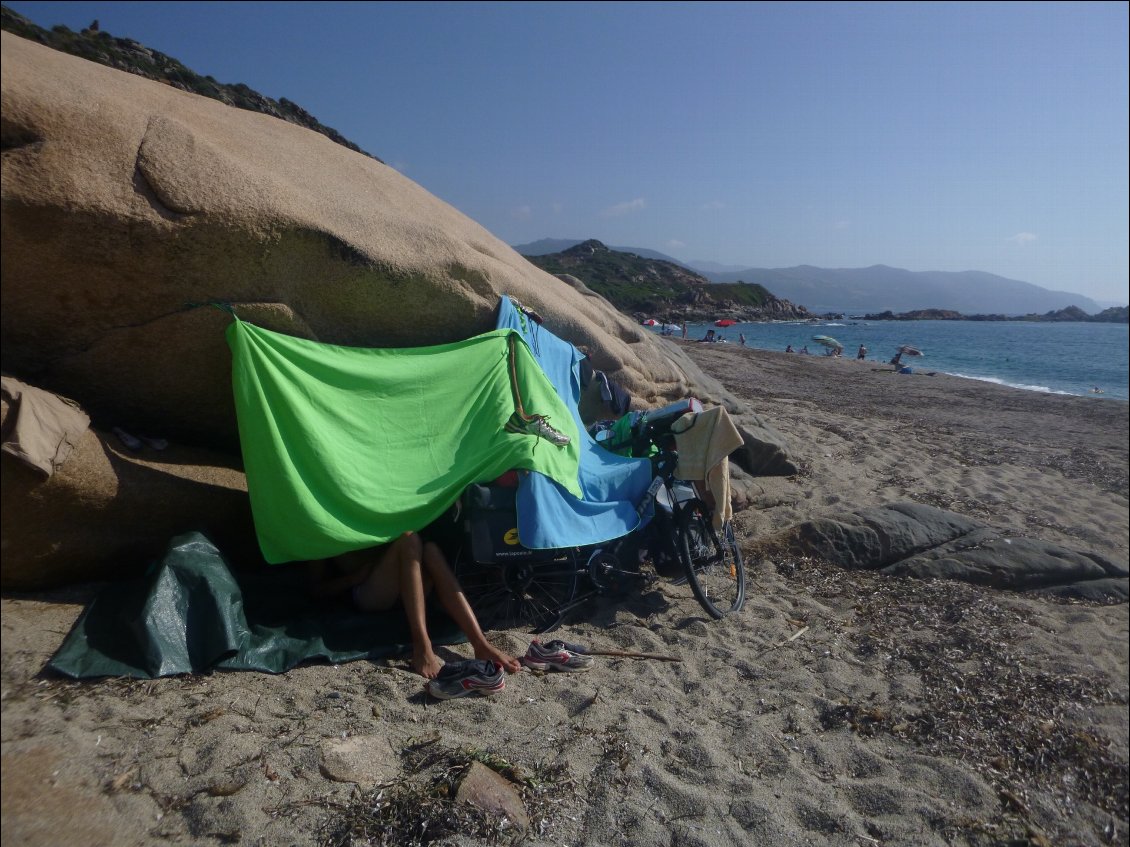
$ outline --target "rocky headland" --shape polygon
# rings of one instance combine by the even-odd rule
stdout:
[[[591,239],[560,252],[525,257],[528,261],[577,287],[597,293],[619,310],[640,321],[652,318],[666,323],[703,322],[725,319],[746,322],[777,320],[802,320],[812,317],[806,308],[778,298],[762,286],[743,282],[727,283],[711,283],[706,277],[679,264],[611,249],[599,241]]]

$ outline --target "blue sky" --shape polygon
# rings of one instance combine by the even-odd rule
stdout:
[[[137,40],[225,83],[244,83],[269,96],[291,100],[512,245],[544,238],[597,238],[608,244],[656,249],[682,260],[752,267],[892,265],[913,270],[981,270],[1107,301],[1128,302],[1128,137],[1128,5],[1124,3],[724,3],[8,2],[8,6],[44,27],[62,23],[77,31],[98,18],[102,30]]]

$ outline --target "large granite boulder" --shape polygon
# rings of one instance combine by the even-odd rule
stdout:
[[[1076,551],[1036,539],[1016,537],[957,514],[920,503],[896,503],[802,523],[786,531],[775,541],[796,552],[817,557],[849,569],[877,570],[892,576],[952,579],[996,588],[1083,599],[1125,602],[1130,596],[1130,574],[1125,563],[1116,564],[1094,553]]]
[[[791,476],[799,473],[799,468],[791,458],[787,439],[771,424],[759,415],[749,412],[738,417],[736,424],[743,441],[743,446],[734,452],[731,458],[737,465],[750,474],[757,476]]]
[[[260,564],[244,476],[231,457],[210,450],[173,444],[160,451],[147,447],[135,454],[126,449],[116,437],[89,428],[79,436],[70,455],[50,477],[6,453],[0,459],[0,552],[0,588],[6,591],[42,589],[80,581],[115,579],[140,575],[148,563],[164,552],[170,538],[194,530],[206,532],[237,563]],[[6,398],[0,398],[0,428],[6,429],[14,410]]]
[[[79,401],[103,425],[125,418],[186,440],[232,449],[237,439],[230,385],[230,358],[222,333],[231,316],[203,305],[215,300],[231,304],[238,315],[261,325],[330,343],[373,347],[418,346],[457,340],[493,328],[499,294],[508,293],[539,312],[555,334],[587,349],[595,367],[608,373],[645,405],[692,393],[715,403],[728,400],[675,345],[662,343],[583,286],[575,287],[539,270],[486,230],[386,165],[339,145],[317,133],[58,52],[5,32],[2,36],[2,360],[5,371]]]

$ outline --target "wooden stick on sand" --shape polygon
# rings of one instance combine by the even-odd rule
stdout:
[[[591,649],[585,651],[590,655],[595,655],[641,659],[645,659],[672,662],[681,662],[682,658],[657,654],[615,650]]]

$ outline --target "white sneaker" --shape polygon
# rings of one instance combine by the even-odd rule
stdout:
[[[566,446],[571,442],[569,437],[550,426],[544,416],[535,415],[526,421],[516,410],[505,424],[505,430],[513,433],[533,435],[544,439],[558,446]]]

